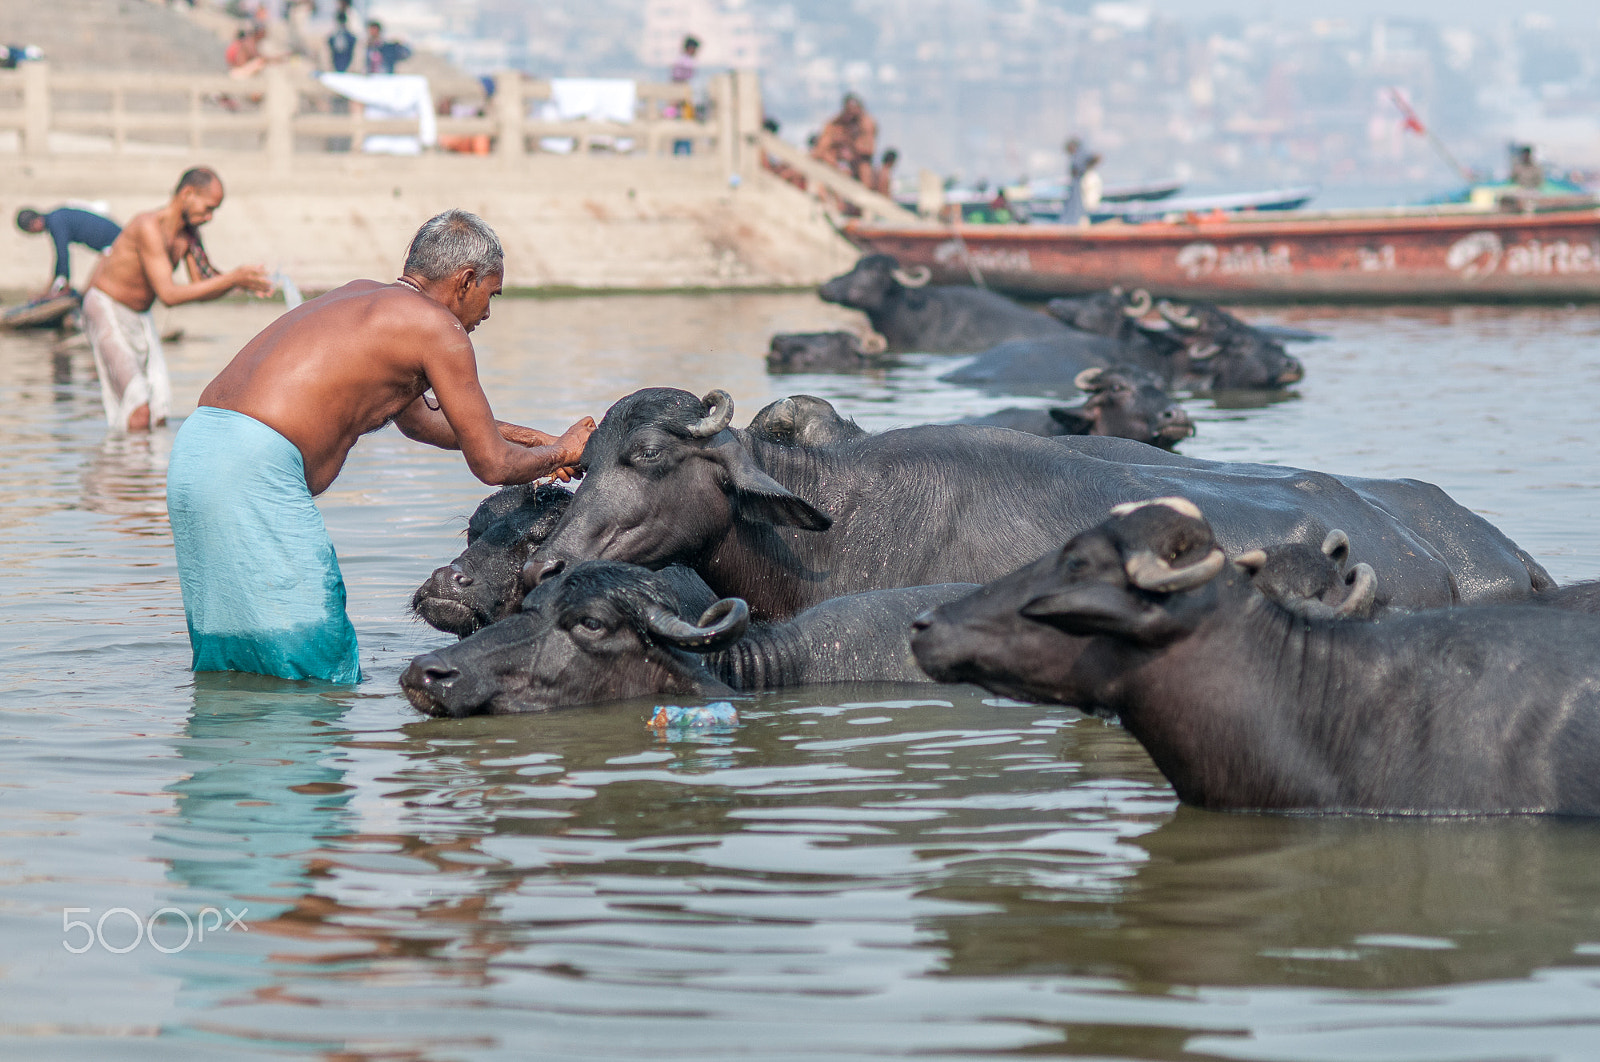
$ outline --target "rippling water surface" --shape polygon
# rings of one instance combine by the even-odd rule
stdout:
[[[1058,707],[1019,705],[964,687],[820,687],[741,699],[740,727],[669,741],[645,729],[646,702],[522,718],[424,721],[396,693],[406,659],[447,639],[407,618],[410,591],[460,548],[464,517],[483,494],[457,456],[417,447],[390,430],[365,439],[321,504],[343,563],[368,679],[356,689],[192,673],[162,494],[170,429],[146,438],[107,437],[87,350],[0,332],[5,459],[0,468],[0,636],[10,678],[0,720],[0,1056],[21,1059],[786,1059],[1009,1055],[1157,1059],[1594,1059],[1600,1046],[1600,824],[1527,820],[1403,821],[1222,815],[1181,808],[1139,747],[1117,728]],[[1335,336],[1300,350],[1309,375],[1294,397],[1256,409],[1189,402],[1201,431],[1186,453],[1432,480],[1500,525],[1562,580],[1600,577],[1594,403],[1600,392],[1600,317],[1593,309],[1310,310],[1276,316]],[[804,295],[502,301],[478,336],[485,385],[499,415],[554,430],[642,385],[727,388],[745,419],[773,396],[815,392],[875,429],[1017,404],[936,383],[951,359],[917,358],[883,377],[766,377],[760,356],[771,331],[831,328],[849,317]],[[228,303],[171,314],[186,338],[169,348],[179,412],[274,308]]]

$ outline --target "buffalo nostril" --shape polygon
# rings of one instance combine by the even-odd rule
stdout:
[[[561,572],[565,566],[565,561],[559,558],[555,558],[540,562],[536,561],[525,566],[522,572],[522,580],[523,586],[530,589]]]
[[[422,680],[424,685],[435,688],[448,686],[460,677],[460,671],[442,664],[425,666],[422,670]]]
[[[457,586],[465,588],[472,585],[475,581],[473,577],[462,571],[458,570],[452,572],[452,579]]]
[[[925,612],[918,615],[912,620],[911,627],[914,631],[925,631],[932,625],[933,619],[931,613]]]

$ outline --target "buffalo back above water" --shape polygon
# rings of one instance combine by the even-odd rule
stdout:
[[[862,257],[851,271],[824,283],[817,289],[821,299],[866,312],[875,331],[883,337],[890,353],[975,353],[1009,339],[1065,334],[1066,327],[1045,314],[1027,308],[997,293],[970,287],[952,286],[907,286],[909,278],[892,256],[876,254]]]
[[[1359,559],[1373,566],[1395,605],[1418,607],[1529,592],[1536,570],[1498,530],[1423,483],[1414,487],[1427,527],[1410,528],[1337,477],[1286,467],[1193,461],[1124,440],[1087,437],[1046,440],[1000,429],[928,425],[862,436],[824,447],[782,446],[728,427],[733,401],[720,391],[703,400],[673,389],[649,389],[623,398],[608,412],[584,451],[587,474],[566,515],[523,573],[530,583],[586,558],[622,560],[654,567],[676,562],[694,567],[719,595],[744,597],[758,618],[781,618],[830,597],[882,588],[952,582],[987,582],[1039,556],[1093,523],[1114,504],[1162,495],[1187,496],[1211,511],[1219,539],[1234,553],[1282,542],[1320,543],[1335,526],[1348,531]],[[1390,480],[1391,491],[1405,493],[1407,484]]]

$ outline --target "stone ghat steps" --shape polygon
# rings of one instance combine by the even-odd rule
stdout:
[[[33,44],[43,49],[53,68],[65,71],[111,71],[142,70],[191,74],[226,74],[225,46],[216,33],[159,4],[143,0],[51,0],[47,16],[41,16],[41,6],[29,0],[0,1],[0,43]]]

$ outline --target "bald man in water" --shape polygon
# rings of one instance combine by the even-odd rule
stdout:
[[[115,429],[142,431],[165,421],[170,405],[170,385],[159,339],[149,311],[157,299],[166,305],[213,300],[237,289],[264,296],[274,290],[261,265],[245,266],[223,273],[212,267],[200,239],[198,228],[209,221],[223,201],[223,186],[215,171],[200,166],[184,172],[166,206],[136,215],[115,239],[94,270],[82,303],[86,331],[94,354],[108,424]],[[190,283],[178,284],[172,278],[179,263],[186,265]]]
[[[495,420],[480,383],[469,333],[489,316],[489,301],[502,290],[503,254],[497,237],[479,217],[453,209],[426,222],[413,239],[402,276],[393,284],[357,280],[285,314],[250,341],[201,394],[200,406],[179,431],[169,465],[168,502],[196,670],[234,670],[347,683],[359,680],[354,631],[345,613],[345,592],[336,557],[312,498],[330,486],[359,437],[393,422],[408,438],[462,453],[472,474],[489,485],[523,484],[551,474],[565,479],[579,462],[594,421],[585,417],[558,436]]]

